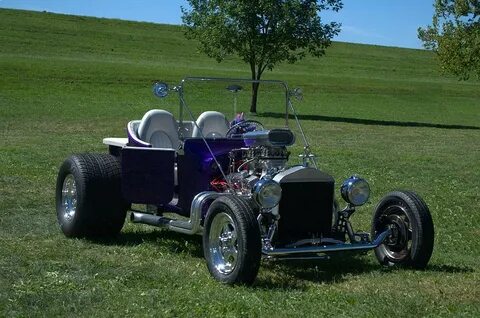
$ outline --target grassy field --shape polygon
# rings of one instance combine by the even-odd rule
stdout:
[[[425,51],[340,43],[335,43],[323,59],[307,59],[296,65],[282,65],[264,77],[286,80],[290,85],[304,88],[305,100],[297,106],[314,150],[318,155],[321,168],[334,175],[338,183],[355,172],[371,181],[372,200],[353,217],[355,227],[369,230],[373,207],[384,193],[397,188],[413,189],[423,196],[432,211],[436,231],[434,255],[426,271],[381,268],[372,254],[311,263],[263,263],[254,287],[229,287],[218,284],[210,278],[203,260],[200,237],[190,237],[127,223],[118,239],[103,243],[65,238],[55,222],[54,191],[57,168],[70,153],[89,151],[103,152],[102,137],[123,136],[126,123],[152,108],[175,107],[175,101],[158,102],[151,94],[151,81],[159,79],[174,83],[187,75],[249,77],[247,67],[234,57],[220,64],[196,52],[195,44],[184,39],[181,28],[170,26],[9,10],[0,11],[0,316],[281,316],[480,316],[479,242],[480,227],[478,203],[480,199],[480,83],[476,81],[462,82],[439,74],[433,54]],[[281,124],[279,113],[259,109],[260,115],[271,124]]]

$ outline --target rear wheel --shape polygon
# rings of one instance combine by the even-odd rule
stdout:
[[[403,265],[415,268],[422,269],[426,267],[432,254],[434,243],[434,228],[432,219],[428,207],[421,197],[413,192],[405,191],[396,191],[388,194],[378,203],[374,215],[372,227],[372,233],[373,237],[389,228],[392,232],[381,245],[375,249],[375,254],[378,260],[381,264],[389,266],[398,265]]]
[[[221,196],[212,203],[207,213],[203,238],[203,248],[208,268],[212,276],[218,281],[229,284],[251,284],[255,279],[259,269],[261,257],[261,240],[260,231],[254,210],[250,204],[245,200],[241,198],[233,196]]]
[[[119,233],[123,226],[128,206],[122,199],[121,190],[121,169],[119,160],[110,154],[90,154],[76,154],[65,160],[58,173],[56,191],[56,202],[57,220],[64,234],[69,237],[88,237],[113,236]]]

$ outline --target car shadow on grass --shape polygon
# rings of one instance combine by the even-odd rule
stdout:
[[[357,276],[367,273],[379,272],[385,275],[400,270],[405,270],[401,267],[385,267],[370,259],[371,255],[366,255],[344,252],[343,254],[333,255],[329,260],[304,260],[272,261],[266,260],[262,261],[260,272],[251,288],[257,289],[280,290],[307,290],[309,283],[324,284],[338,284],[352,279]],[[161,229],[140,231],[124,232],[114,238],[89,240],[97,244],[119,246],[135,246],[143,244],[151,244],[158,248],[173,254],[185,254],[195,258],[203,258],[202,237],[198,235],[188,235]],[[432,273],[471,273],[476,270],[467,266],[459,266],[448,264],[434,264],[430,264],[424,271]]]
[[[265,289],[278,289],[282,290],[289,289],[302,290],[306,289],[308,282],[325,283],[330,284],[342,282],[349,279],[353,276],[372,271],[378,270],[379,266],[370,262],[366,258],[354,253],[347,253],[343,255],[338,255],[328,260],[302,261],[273,261],[263,260],[261,266],[260,273],[255,282],[252,288]],[[202,237],[198,235],[188,235],[161,229],[150,230],[132,231],[124,232],[114,238],[108,239],[96,239],[90,241],[96,244],[119,246],[136,246],[144,244],[152,244],[156,248],[167,251],[173,254],[186,254],[195,258],[203,258]]]
[[[256,280],[253,288],[265,289],[294,290],[306,290],[309,283],[326,284],[338,284],[350,280],[359,275],[376,272],[376,273],[388,275],[398,271],[415,271],[415,269],[400,267],[388,267],[379,265],[376,261],[373,261],[366,256],[350,253],[346,253],[342,255],[336,255],[329,260],[307,261],[269,262],[263,262],[262,266],[263,270]],[[441,273],[462,274],[476,272],[473,268],[466,266],[461,266],[442,264],[429,264],[425,270],[418,270],[427,273]]]
[[[433,272],[452,273],[472,273],[476,271],[472,268],[467,266],[460,266],[444,264],[431,264],[430,266],[429,264],[425,270],[427,272]]]
[[[297,117],[301,120],[307,120],[318,121],[335,122],[357,124],[367,125],[384,126],[412,127],[438,128],[445,129],[457,129],[476,130],[480,130],[480,127],[474,126],[465,125],[447,124],[441,124],[418,122],[389,121],[381,120],[363,119],[343,117],[339,117],[319,115],[304,114]],[[281,118],[285,118],[285,113],[264,112],[257,115],[259,117]],[[293,115],[289,115],[289,118],[294,118]]]
[[[325,284],[334,284],[346,281],[357,275],[374,271],[379,269],[379,265],[371,262],[364,256],[348,253],[343,255],[338,255],[328,260],[304,261],[271,261],[263,262],[262,266],[263,270],[256,280],[254,287],[262,289],[288,289],[305,290],[309,282]]]
[[[89,240],[95,243],[104,245],[127,246],[135,246],[143,244],[153,244],[157,248],[168,251],[172,253],[187,254],[196,258],[203,258],[202,237],[198,235],[187,235],[171,231],[159,229],[154,230],[127,232],[123,232],[114,238],[104,239],[99,239]]]

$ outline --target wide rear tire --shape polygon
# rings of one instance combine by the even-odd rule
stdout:
[[[56,191],[56,203],[57,219],[61,229],[67,237],[85,237],[89,238],[100,237],[111,237],[117,235],[123,226],[128,206],[123,200],[121,192],[121,168],[119,160],[114,156],[107,154],[94,154],[87,153],[73,155],[64,161],[58,172]]]
[[[426,204],[420,196],[413,192],[407,191],[396,191],[388,194],[379,202],[375,210],[372,225],[372,236],[374,237],[388,228],[390,228],[392,232],[380,246],[375,249],[375,254],[380,264],[388,266],[400,265],[420,269],[424,269],[427,265],[433,252],[434,240],[434,228],[432,218],[429,210]]]
[[[261,258],[261,235],[255,212],[250,203],[242,198],[238,197],[233,196],[222,196],[216,199],[209,207],[204,227],[203,242],[204,255],[206,259],[208,268],[212,276],[219,281],[228,284],[244,284],[249,285],[253,283],[257,275],[259,269]]]

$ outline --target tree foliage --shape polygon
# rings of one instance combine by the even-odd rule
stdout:
[[[188,0],[190,8],[182,8],[184,24],[187,28],[186,37],[198,40],[200,51],[220,62],[228,55],[237,54],[245,63],[249,64],[252,80],[259,80],[266,69],[271,70],[278,64],[283,62],[294,63],[309,54],[319,57],[325,54],[325,50],[331,43],[331,39],[340,32],[340,24],[335,22],[323,23],[319,15],[320,11],[327,10],[338,11],[342,6],[341,0]],[[253,84],[251,111],[256,113],[256,104],[258,88],[258,84]]]
[[[418,36],[423,42],[425,47],[436,52],[443,70],[458,76],[462,79],[468,79],[472,74],[476,74],[480,79],[480,0],[435,0],[434,6],[435,10],[433,18],[432,25],[418,29]]]

